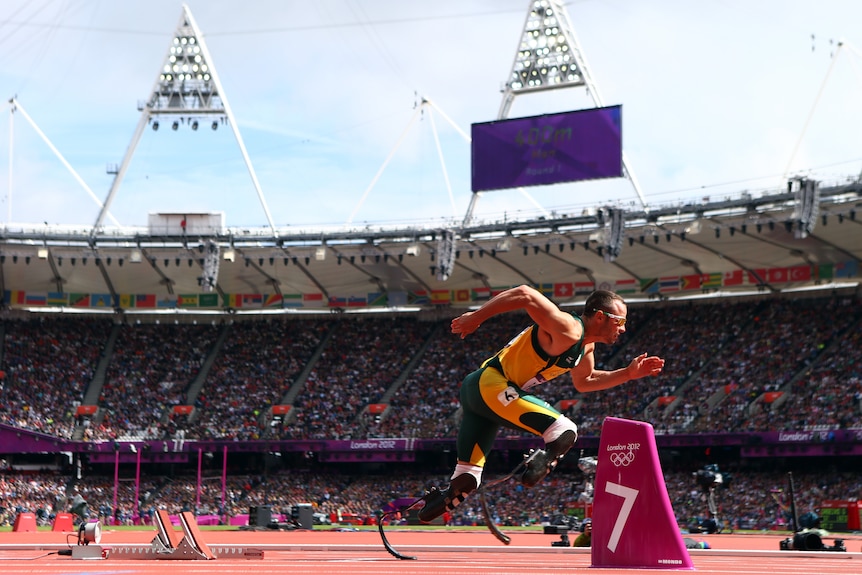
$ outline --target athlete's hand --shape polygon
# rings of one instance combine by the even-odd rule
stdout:
[[[474,317],[474,312],[467,312],[453,319],[451,323],[451,332],[454,334],[459,334],[462,339],[477,330],[481,323],[479,320]]]
[[[636,379],[648,376],[658,375],[662,370],[665,363],[665,360],[656,356],[648,356],[645,352],[632,360],[628,367],[629,372],[631,375],[631,379]]]

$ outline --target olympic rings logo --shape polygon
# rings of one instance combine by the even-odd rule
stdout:
[[[626,467],[630,465],[635,460],[635,455],[633,451],[627,451],[625,452],[614,452],[610,454],[610,459],[613,464],[617,467]]]

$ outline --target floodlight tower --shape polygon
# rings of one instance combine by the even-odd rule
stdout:
[[[604,106],[598,87],[591,77],[585,58],[574,33],[562,0],[530,0],[526,19],[509,77],[503,90],[503,97],[497,120],[506,119],[517,95],[575,87],[585,87],[597,108]],[[646,202],[623,151],[622,160],[624,175],[630,180],[644,207]],[[472,217],[479,193],[474,191],[464,221],[465,226]]]
[[[167,119],[175,131],[181,125],[186,125],[195,131],[205,121],[210,121],[213,130],[226,123],[231,127],[272,231],[276,234],[275,227],[262,191],[221,83],[203,37],[188,6],[183,4],[182,13],[161,69],[146,103],[141,108],[142,113],[135,132],[121,164],[117,169],[110,190],[91,232],[91,242],[100,228],[125,174],[137,146],[147,126],[151,125],[153,130],[158,130],[160,126],[159,119]]]

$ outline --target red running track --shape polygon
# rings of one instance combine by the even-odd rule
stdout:
[[[57,555],[56,551],[77,545],[77,533],[35,532],[0,534],[0,573],[12,575],[164,575],[167,568],[194,575],[228,575],[238,573],[253,573],[257,575],[287,575],[345,573],[356,575],[437,575],[512,575],[582,573],[592,568],[589,549],[550,546],[561,537],[537,532],[509,532],[513,542],[507,547],[485,532],[451,530],[443,531],[402,530],[391,527],[386,531],[391,544],[402,554],[416,556],[416,560],[399,560],[386,552],[377,532],[316,530],[272,531],[203,531],[203,538],[218,558],[214,560],[136,560],[111,558],[111,551],[126,546],[149,548],[156,531],[104,531],[99,545],[108,552],[108,559],[81,559]],[[775,533],[762,535],[722,534],[698,536],[709,543],[711,550],[690,550],[696,572],[704,574],[762,575],[862,575],[862,537],[856,535],[836,536],[845,540],[847,552],[822,552],[780,551],[780,542],[789,535]],[[225,558],[230,548],[263,550],[263,559]],[[643,573],[643,569],[602,568],[596,571],[604,575]],[[680,573],[672,569],[649,569],[649,573]],[[823,541],[831,547],[834,537]]]

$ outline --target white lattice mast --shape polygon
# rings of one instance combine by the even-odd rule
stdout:
[[[187,5],[183,5],[181,16],[167,53],[152,90],[144,106],[135,132],[121,164],[117,170],[109,192],[91,233],[93,238],[99,230],[127,170],[136,148],[147,126],[151,124],[154,130],[159,128],[159,119],[168,119],[175,130],[182,124],[196,130],[200,122],[211,121],[213,131],[226,122],[232,129],[271,229],[276,234],[274,223],[224,90],[203,37]]]
[[[561,0],[530,0],[528,11],[518,47],[510,74],[503,91],[503,97],[497,120],[506,119],[517,95],[584,86],[597,108],[605,106],[598,88],[591,77],[587,63]],[[644,207],[646,202],[623,151],[622,160],[624,175],[630,180]],[[471,219],[479,193],[474,191],[464,222],[465,224]]]

